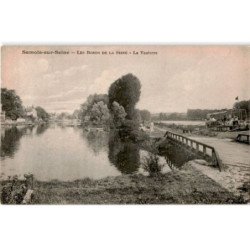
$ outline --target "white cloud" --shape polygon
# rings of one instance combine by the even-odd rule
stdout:
[[[89,65],[83,65],[79,66],[73,66],[61,71],[57,71],[50,73],[44,75],[43,78],[47,80],[57,80],[65,76],[70,77],[78,73],[80,73],[86,70],[88,66]]]
[[[88,93],[91,94],[95,93],[102,94],[108,93],[108,90],[111,84],[120,77],[126,73],[124,69],[120,69],[117,68],[113,69],[107,69],[102,71],[101,75],[97,77],[94,81],[94,83],[90,85],[88,89]]]
[[[66,76],[72,76],[80,72],[85,71],[85,70],[87,67],[87,65],[84,65],[80,66],[74,66],[67,69],[62,72],[63,75]]]
[[[248,46],[171,46],[151,48],[159,52],[157,56],[80,56],[69,56],[65,57],[40,55],[28,56],[21,55],[19,48],[9,48],[2,66],[3,70],[3,83],[7,88],[15,89],[25,103],[31,101],[35,105],[43,103],[45,108],[53,109],[54,102],[60,102],[64,108],[70,109],[75,107],[75,101],[83,103],[88,95],[96,93],[107,93],[110,84],[123,75],[130,72],[136,75],[142,83],[141,96],[138,107],[148,109],[153,112],[165,112],[184,111],[188,108],[210,108],[231,107],[235,97],[238,96],[242,99],[249,99],[250,55]],[[55,108],[60,108],[59,103]]]

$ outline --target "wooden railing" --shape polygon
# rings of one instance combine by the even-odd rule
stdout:
[[[195,140],[184,136],[179,134],[173,133],[169,131],[167,131],[164,136],[181,144],[189,149],[195,153],[199,155],[201,155],[206,159],[208,159],[213,162],[212,163],[213,165],[218,167],[220,171],[223,169],[223,164],[217,152],[214,147],[211,146],[201,142]]]
[[[250,135],[248,134],[238,134],[237,139],[236,137],[236,141],[241,142],[248,143],[249,145],[250,141],[249,142]]]

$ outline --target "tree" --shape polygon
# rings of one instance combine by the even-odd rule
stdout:
[[[151,115],[149,111],[147,110],[140,110],[141,121],[144,123],[146,122],[150,122],[151,120]]]
[[[138,128],[142,121],[141,116],[140,110],[139,109],[135,109],[133,113],[133,121],[135,124],[137,128]]]
[[[2,110],[6,112],[5,113],[6,117],[11,119],[14,120],[18,119],[19,117],[23,117],[24,115],[24,109],[22,105],[22,102],[20,98],[15,92],[14,90],[9,90],[5,88],[1,88],[1,98]]]
[[[112,105],[111,109],[114,125],[117,127],[121,126],[123,123],[127,114],[126,113],[123,107],[124,106],[119,105],[119,103],[115,101],[114,101]]]
[[[81,111],[80,113],[80,110],[75,110],[72,115],[73,117],[73,119],[79,119]]]
[[[110,116],[109,110],[106,104],[102,101],[95,103],[92,108],[90,114],[90,121],[97,125],[103,125],[108,123]]]
[[[105,105],[108,105],[108,96],[105,94],[96,94],[88,96],[87,100],[82,104],[81,105],[79,117],[82,121],[84,121],[86,116],[90,116],[90,114],[94,104],[95,104],[102,101]]]
[[[44,121],[48,121],[49,119],[49,114],[44,110],[46,109],[41,108],[43,107],[38,106],[35,108],[37,112],[37,117],[42,120]]]
[[[108,95],[109,99],[109,108],[111,109],[112,105],[114,101],[118,103],[123,106],[127,115],[126,119],[133,119],[134,112],[136,103],[139,101],[141,90],[141,84],[138,78],[132,74],[131,73],[126,75],[125,75],[120,78],[113,83],[111,85],[109,89]]]
[[[187,112],[187,119],[192,120],[201,120],[206,119],[208,114],[211,113],[219,112],[222,111],[226,111],[226,109],[220,109],[222,110],[216,109],[211,110],[209,109],[188,109]]]
[[[60,120],[69,119],[70,118],[70,114],[66,112],[64,112],[60,113],[58,116],[57,114],[57,119]]]
[[[164,120],[165,116],[164,113],[160,113],[159,116],[159,120],[161,120],[159,121]]]
[[[245,109],[247,114],[247,117],[250,117],[250,100],[245,100],[238,102],[234,103],[234,106],[232,106],[236,109]]]

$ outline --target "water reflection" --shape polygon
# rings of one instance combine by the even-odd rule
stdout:
[[[1,145],[0,149],[1,153],[1,157],[14,157],[14,155],[18,150],[20,146],[20,140],[24,135],[28,137],[32,137],[34,134],[37,135],[42,135],[49,127],[49,125],[45,124],[43,124],[36,127],[34,126],[21,126],[6,128],[1,128]]]
[[[23,135],[25,134],[27,129],[25,127],[23,128],[12,127],[10,128],[1,128],[1,150],[1,157],[13,157],[15,153],[19,148],[20,144],[20,140]]]
[[[84,134],[81,128],[74,127],[58,126],[54,123],[49,126],[45,124],[40,127],[28,128],[28,127],[20,129],[14,128],[4,131],[7,133],[2,133],[2,140],[1,155],[12,155],[12,157],[1,157],[1,165],[0,178],[6,178],[15,175],[21,176],[26,173],[33,173],[36,179],[45,181],[54,179],[63,180],[71,180],[82,179],[87,177],[95,179],[104,178],[108,176],[116,176],[121,174],[114,165],[110,163],[108,156],[108,133],[88,134]]]
[[[59,126],[55,124],[42,124],[41,126],[19,127],[6,128],[1,130],[1,171],[5,176],[17,174],[21,175],[25,173],[33,173],[38,180],[49,180],[53,179],[64,180],[73,180],[87,177],[97,179],[103,178],[109,176],[116,176],[122,174],[129,174],[141,171],[141,163],[144,157],[148,157],[148,152],[142,149],[135,143],[118,135],[117,133],[100,131],[84,131],[82,128],[76,127]],[[187,156],[177,149],[172,148],[163,154],[161,158],[162,164],[180,166],[188,160]]]
[[[39,135],[37,136],[41,135],[50,127],[49,124],[45,123],[40,125],[39,125],[36,130],[36,135]]]
[[[124,174],[130,174],[135,172],[139,170],[140,164],[140,151],[138,145],[130,141],[125,141],[116,134],[111,133],[109,137],[109,151],[108,156],[111,163],[114,164],[119,171]]]
[[[93,151],[95,155],[97,155],[102,151],[108,151],[108,147],[109,135],[107,132],[101,131],[91,131],[87,132],[83,130],[82,132],[82,136],[84,140],[86,140],[88,147]]]

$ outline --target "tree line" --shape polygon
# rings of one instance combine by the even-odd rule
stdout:
[[[177,120],[202,120],[207,119],[207,115],[211,113],[214,113],[223,111],[227,111],[229,109],[189,109],[188,108],[187,113],[180,113],[176,112],[170,113],[161,113],[153,115],[153,119],[157,121]],[[235,102],[233,105],[233,109],[242,109],[246,111],[246,115],[249,120],[250,116],[250,100],[242,100],[244,101]],[[243,116],[244,118],[244,113]]]
[[[219,112],[223,111],[227,111],[229,109],[188,109],[187,114],[187,118],[190,120],[202,120],[206,119],[208,114],[211,113]],[[235,109],[242,109],[246,111],[246,115],[249,120],[250,116],[250,100],[241,100],[243,101],[236,102],[234,103],[232,108]]]
[[[15,90],[9,90],[6,88],[1,88],[1,105],[2,111],[6,112],[5,113],[5,116],[7,119],[16,120],[19,118],[27,118],[27,112],[22,103],[22,101],[20,97],[16,94]],[[44,121],[48,121],[49,119],[49,115],[45,109],[39,106],[38,105],[35,109],[37,113],[37,118],[42,120]]]
[[[105,125],[116,128],[129,127],[137,128],[140,123],[148,123],[151,119],[151,113],[147,110],[142,110],[136,109],[136,105],[140,99],[141,89],[141,85],[140,81],[137,77],[130,73],[123,76],[115,81],[111,84],[107,94],[94,94],[89,96],[85,102],[81,104],[80,109],[74,112],[82,122],[83,124],[100,125]]]
[[[247,117],[249,120],[250,116],[250,100],[242,100],[244,101],[240,101],[233,104],[235,105],[233,107],[236,109],[245,109],[246,111]]]
[[[155,120],[165,121],[168,120],[187,120],[187,116],[186,113],[180,113],[176,112],[172,113],[161,113],[163,112],[159,113],[156,117],[155,115]]]
[[[210,113],[213,113],[222,111],[226,111],[226,109],[188,109],[187,112],[187,119],[190,120],[203,120],[207,119],[207,115]]]

